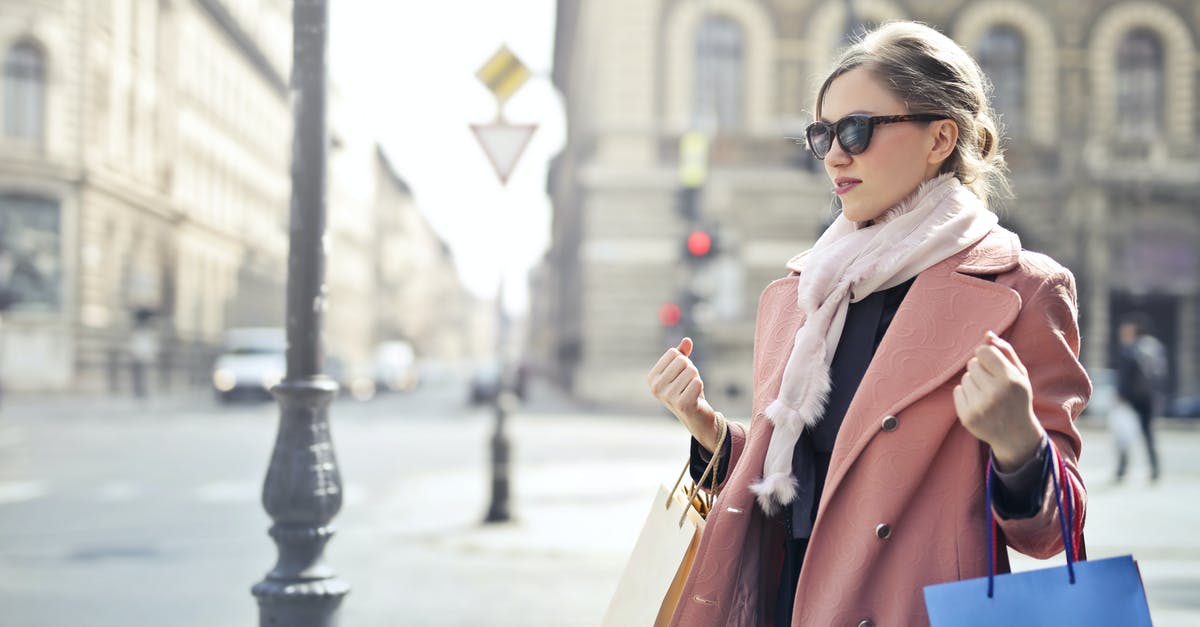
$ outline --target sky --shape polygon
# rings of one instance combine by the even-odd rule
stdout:
[[[329,46],[330,74],[347,103],[361,112],[400,176],[406,180],[428,221],[453,251],[463,283],[479,297],[493,298],[504,274],[506,307],[511,311],[523,311],[528,303],[527,272],[539,262],[549,245],[550,208],[545,189],[547,164],[565,142],[565,122],[561,97],[549,79],[552,64],[555,2],[550,0],[338,0],[331,3]],[[468,125],[493,122],[498,112],[495,98],[474,74],[503,45],[507,45],[534,74],[508,102],[502,112],[507,123],[539,125],[507,185],[502,186]]]

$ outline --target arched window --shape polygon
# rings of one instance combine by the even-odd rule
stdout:
[[[1018,30],[1008,25],[999,25],[989,29],[980,40],[977,55],[981,67],[993,85],[992,106],[1000,116],[1007,135],[1014,136],[1027,135],[1025,51],[1024,39]]]
[[[41,197],[15,194],[0,194],[0,290],[16,309],[53,310],[60,306],[60,289],[62,273],[60,251],[61,219],[59,203],[55,200]]]
[[[1123,39],[1117,52],[1117,129],[1120,136],[1127,139],[1154,139],[1162,136],[1164,129],[1164,51],[1158,36],[1149,30],[1139,29],[1130,32]]]
[[[693,123],[702,130],[720,130],[739,129],[744,126],[744,47],[744,35],[740,26],[732,19],[722,16],[708,16],[701,23],[696,40],[696,58],[693,103]]]
[[[46,74],[44,57],[40,50],[30,42],[20,42],[13,46],[5,57],[4,68],[4,104],[5,134],[10,137],[41,142],[43,137]]]

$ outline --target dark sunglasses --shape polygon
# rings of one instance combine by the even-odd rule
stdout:
[[[905,122],[928,122],[950,118],[940,114],[925,113],[915,114],[880,116],[870,116],[862,114],[851,114],[833,123],[818,121],[809,125],[806,130],[807,147],[816,159],[823,160],[831,149],[835,135],[842,150],[851,155],[862,154],[869,146],[875,125]]]

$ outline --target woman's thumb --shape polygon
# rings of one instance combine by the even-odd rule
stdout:
[[[684,356],[690,356],[693,348],[693,343],[692,339],[688,337],[684,337],[679,344],[677,348]]]

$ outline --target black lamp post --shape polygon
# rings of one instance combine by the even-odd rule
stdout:
[[[278,564],[251,589],[260,607],[260,627],[333,627],[337,622],[337,610],[350,587],[324,562],[323,549],[334,532],[329,523],[342,506],[342,486],[329,429],[328,408],[339,386],[322,373],[323,358],[320,341],[324,296],[325,259],[322,244],[325,228],[327,132],[326,127],[326,48],[328,17],[328,0],[295,0],[293,11],[294,40],[292,90],[295,127],[292,157],[292,186],[287,291],[287,371],[285,379],[272,390],[281,407],[280,426],[264,484],[263,506],[274,522],[269,531],[278,548]]]

